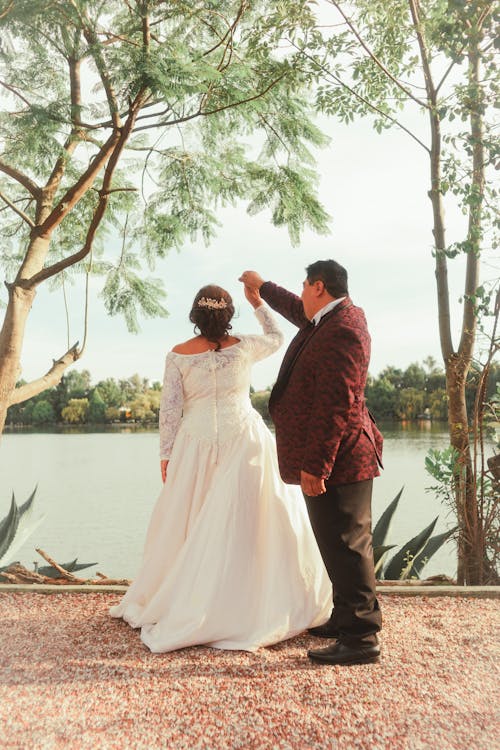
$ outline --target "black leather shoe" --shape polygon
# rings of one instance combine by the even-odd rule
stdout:
[[[329,620],[327,622],[319,626],[309,628],[307,632],[311,635],[316,637],[328,639],[336,639],[339,637],[339,633],[338,629],[331,624]]]
[[[333,665],[347,665],[377,663],[380,658],[380,648],[378,645],[370,646],[362,646],[356,647],[348,646],[340,642],[337,642],[323,649],[311,650],[307,652],[308,657],[317,662]]]

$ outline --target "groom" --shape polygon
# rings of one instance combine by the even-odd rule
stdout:
[[[258,289],[262,298],[274,309],[299,328],[285,355],[269,401],[269,410],[275,426],[280,473],[286,483],[301,485],[314,534],[334,589],[334,608],[329,622],[308,631],[314,636],[333,639],[328,648],[309,650],[307,655],[315,661],[336,665],[378,662],[380,652],[377,635],[381,627],[381,615],[376,595],[371,529],[371,501],[373,478],[379,475],[383,439],[365,405],[364,394],[370,355],[370,339],[363,311],[352,303],[348,295],[346,270],[334,260],[324,260],[308,265],[301,298],[263,278],[255,271],[245,271],[239,279],[251,290]]]

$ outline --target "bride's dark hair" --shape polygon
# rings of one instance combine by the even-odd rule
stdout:
[[[232,328],[230,322],[234,314],[234,305],[230,294],[222,288],[216,285],[208,285],[201,288],[195,296],[189,316],[190,321],[195,324],[195,332],[199,331],[207,340],[216,344],[216,350],[220,350],[220,341],[227,336]]]

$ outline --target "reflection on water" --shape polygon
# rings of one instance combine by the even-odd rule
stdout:
[[[19,502],[23,502],[38,483],[37,508],[47,517],[34,536],[25,544],[16,557],[29,567],[37,556],[33,549],[38,546],[60,561],[69,560],[77,556],[80,561],[99,560],[98,570],[113,577],[133,577],[141,559],[144,536],[151,511],[161,486],[158,453],[158,434],[156,429],[129,424],[105,426],[98,431],[65,426],[40,432],[26,429],[5,432],[0,445],[0,518],[7,512],[13,489]],[[429,448],[445,448],[448,444],[446,425],[427,422],[401,424],[391,423],[381,425],[385,437],[384,458],[385,469],[374,484],[373,513],[375,521],[404,484],[404,490],[388,542],[401,545],[439,516],[435,534],[455,524],[448,512],[426,488],[435,482],[425,473],[424,460]],[[452,544],[448,544],[436,554],[425,570],[427,576],[442,572],[452,576],[455,571],[455,556]],[[90,570],[90,575],[95,575],[95,568]]]
[[[38,426],[31,426],[17,425],[5,427],[5,434],[92,434],[110,433],[114,434],[118,433],[133,434],[140,432],[153,432],[157,431],[157,425],[149,424],[131,423],[133,422],[121,423],[117,422],[112,424],[86,424],[80,425],[62,424]]]

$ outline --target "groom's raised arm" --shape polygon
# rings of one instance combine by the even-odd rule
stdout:
[[[245,271],[239,279],[246,285],[258,288],[261,296],[269,305],[273,309],[279,313],[290,322],[300,328],[305,326],[309,322],[304,312],[303,304],[300,297],[270,281],[263,281],[261,277],[254,271]]]
[[[303,304],[300,297],[268,280],[261,286],[260,291],[261,296],[270,306],[293,324],[300,328],[305,326],[309,322],[304,312]]]

